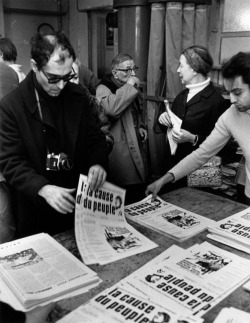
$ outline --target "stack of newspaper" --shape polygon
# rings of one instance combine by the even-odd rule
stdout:
[[[102,265],[155,248],[159,246],[140,233],[127,223],[124,213],[125,190],[118,187],[107,182],[100,189],[93,191],[91,190],[86,176],[80,175],[76,200],[75,221],[75,232],[77,245],[82,258],[85,264],[91,264],[98,263]]]
[[[207,235],[209,238],[214,240],[245,252],[250,254],[250,207],[244,210],[228,217],[224,219],[214,223],[208,230],[212,233]]]
[[[14,309],[25,312],[37,307],[66,298],[81,294],[98,285],[101,281],[95,272],[90,269],[75,257],[48,234],[42,233],[6,243],[0,245],[0,300],[12,306]]]
[[[150,195],[139,202],[125,206],[125,216],[129,219],[140,224],[148,227],[163,234],[180,242],[189,238],[203,231],[214,223],[214,221],[205,217],[199,215],[187,210],[164,201],[159,197],[156,198],[154,202],[152,202],[152,195]]]
[[[147,299],[149,298],[161,305],[167,304],[167,307],[176,313],[182,313],[182,315],[189,317],[191,316],[200,317],[221,301],[237,288],[250,278],[250,260],[245,259],[206,242],[195,245],[186,250],[175,246],[170,247],[165,254],[155,262],[154,260],[144,266],[125,279],[126,288]]]
[[[158,322],[162,318],[166,318],[165,322],[177,323],[182,322],[202,322],[202,316],[247,280],[250,276],[249,268],[250,264],[249,260],[242,258],[205,242],[199,245],[195,245],[186,250],[174,245],[139,269],[120,281],[119,283],[104,291],[59,321],[61,323],[82,322],[89,323],[118,322],[122,323],[129,322]]]

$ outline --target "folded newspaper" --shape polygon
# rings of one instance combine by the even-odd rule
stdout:
[[[142,225],[146,226],[167,236],[180,242],[189,238],[203,231],[215,222],[212,220],[172,204],[164,201],[158,196],[152,203],[152,195],[149,195],[144,199],[136,203],[125,206],[125,216],[129,219]]]
[[[75,222],[75,232],[77,245],[82,258],[85,264],[93,264],[97,263],[102,265],[152,249],[158,246],[127,223],[124,213],[125,190],[107,182],[100,189],[93,191],[91,190],[86,176],[80,175],[76,199]]]
[[[166,109],[166,113],[168,114],[168,117],[171,122],[172,127],[168,127],[167,134],[168,139],[170,147],[171,155],[175,155],[178,145],[173,139],[173,128],[176,132],[180,132],[181,127],[182,123],[182,120],[173,113],[170,108],[168,100],[164,100],[165,105]]]
[[[217,241],[221,243],[240,250],[249,254],[250,254],[250,206],[249,208],[228,217],[224,219],[214,223],[209,229],[210,235],[209,233],[207,237],[213,240]]]
[[[81,294],[98,285],[101,281],[95,272],[91,270],[48,234],[42,233],[31,236],[6,243],[0,244],[0,300],[10,305],[16,310],[25,312],[37,307],[66,298]]]

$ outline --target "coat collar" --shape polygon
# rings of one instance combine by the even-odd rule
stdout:
[[[29,73],[24,80],[24,81],[19,84],[20,94],[28,110],[33,114],[37,111],[38,113],[37,107],[37,103],[35,94],[35,90],[33,78],[34,73],[35,72],[31,71]],[[38,118],[40,119],[39,116],[39,112],[38,114]]]
[[[88,103],[87,95],[81,87],[75,84],[69,82],[64,88],[61,94],[62,96],[61,100],[63,104],[64,117],[66,121],[65,124],[65,132],[70,142],[71,150],[72,148],[71,154],[74,155],[74,151],[82,115],[84,103]],[[23,82],[19,84],[19,88],[21,97],[24,102],[26,107],[35,119],[41,120],[39,113],[35,92],[34,79],[33,81],[34,73],[32,70],[26,77]],[[54,124],[49,124],[50,126],[54,126]]]
[[[202,90],[195,95],[186,103],[188,107],[189,106],[195,104],[198,102],[200,102],[202,99],[203,98],[207,99],[209,97],[216,91],[212,83],[211,83]],[[187,95],[188,91],[189,90],[184,90],[185,94]]]

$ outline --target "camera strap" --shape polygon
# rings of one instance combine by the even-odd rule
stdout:
[[[42,130],[45,137],[43,138],[45,138],[46,148],[47,154],[49,154],[49,149],[47,143],[46,128],[44,124],[42,111],[39,97],[38,93],[35,87],[35,92],[36,98],[38,109],[39,115],[43,126],[43,130]]]

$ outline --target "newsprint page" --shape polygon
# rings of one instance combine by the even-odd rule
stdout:
[[[125,190],[107,182],[99,189],[94,191],[91,190],[86,176],[80,175],[76,199],[75,222],[75,232],[77,245],[82,258],[85,264],[93,264],[97,263],[102,265],[152,249],[158,246],[127,223],[124,213]]]
[[[105,290],[86,303],[82,305],[58,322],[63,323],[107,323],[123,322],[142,323],[166,322],[175,323],[199,323],[203,322],[202,316],[250,278],[250,261],[205,242],[186,249],[173,245],[155,258],[113,286]]]
[[[48,234],[42,233],[31,236],[6,243],[0,244],[0,300],[12,306],[14,309],[25,312],[31,310],[39,305],[43,305],[63,299],[81,294],[98,285],[101,281],[95,272],[91,270]]]
[[[180,242],[185,240],[199,233],[215,223],[215,221],[202,216],[172,204],[164,201],[158,196],[152,203],[152,195],[149,195],[144,199],[136,203],[125,206],[125,216],[132,221],[133,221],[150,228],[163,234]]]
[[[126,280],[134,274],[133,273],[111,287],[106,289],[94,297],[89,301],[76,309],[57,322],[60,323],[108,323],[154,323],[158,322],[179,323],[202,323],[204,319],[197,317],[184,317],[180,311],[176,312],[168,306],[168,302],[165,302],[164,305],[159,305],[157,301],[153,301],[149,296],[144,297],[144,293],[137,289],[136,285],[131,288],[130,284]],[[138,274],[145,266],[153,268],[157,264],[167,260],[170,256],[175,254],[182,250],[179,246],[173,245],[137,271]]]
[[[148,297],[162,306],[167,303],[169,308],[176,313],[180,312],[187,317],[191,316],[200,317],[217,304],[234,290],[250,278],[250,261],[206,242],[192,246],[187,249],[180,249],[176,252],[172,252],[169,256],[156,263],[150,262],[126,278],[126,284],[130,286],[130,290],[139,295],[147,299]]]
[[[210,233],[207,238],[209,238],[245,252],[250,254],[250,208],[247,209],[230,216],[224,219],[214,223],[209,229]]]

